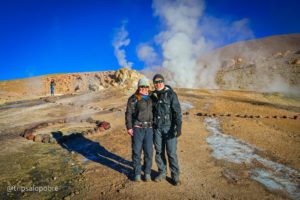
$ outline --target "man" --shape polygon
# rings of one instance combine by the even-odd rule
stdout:
[[[52,79],[50,83],[50,90],[51,96],[54,96],[54,90],[56,83],[55,84],[54,79]]]
[[[156,74],[153,79],[155,90],[151,96],[153,100],[154,129],[154,144],[156,152],[155,159],[158,167],[159,175],[155,179],[156,182],[160,182],[162,180],[166,178],[166,173],[167,169],[165,152],[167,151],[168,158],[172,181],[174,185],[180,185],[179,175],[180,171],[177,156],[177,139],[181,134],[182,118],[181,114],[181,110],[177,95],[170,86],[164,84],[164,77],[160,74]]]
[[[152,164],[153,146],[153,132],[152,125],[153,121],[152,106],[152,100],[149,95],[149,81],[145,78],[143,78],[138,81],[138,89],[128,100],[125,116],[126,125],[127,129],[127,133],[131,136],[132,140],[132,156],[134,172],[134,180],[137,182],[141,181],[141,157],[142,149],[144,152],[144,167],[145,181],[147,182],[151,181],[151,176],[150,176]]]

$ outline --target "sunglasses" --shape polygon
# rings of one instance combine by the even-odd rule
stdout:
[[[153,84],[161,83],[165,82],[162,80],[158,80],[153,82],[155,83]]]
[[[149,86],[139,86],[139,88],[149,88]]]

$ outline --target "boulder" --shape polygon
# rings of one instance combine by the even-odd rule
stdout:
[[[31,134],[28,134],[24,137],[29,140],[33,140],[34,138],[34,137],[33,133],[29,133]]]
[[[41,136],[43,135],[38,134],[37,136],[36,134],[33,140],[35,142],[42,142],[43,137]]]
[[[50,135],[46,134],[43,134],[42,137],[42,142],[45,143],[49,143],[50,141]]]

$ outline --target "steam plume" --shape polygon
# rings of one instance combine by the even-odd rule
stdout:
[[[199,87],[216,88],[215,77],[221,62],[216,54],[214,61],[207,63],[198,62],[200,57],[214,48],[223,44],[224,41],[240,39],[248,39],[253,36],[252,31],[247,27],[248,23],[248,19],[244,19],[228,23],[226,21],[204,15],[204,1],[200,0],[154,0],[152,5],[155,16],[159,17],[163,27],[160,33],[155,36],[155,40],[162,50],[162,61],[161,66],[172,74],[171,84],[180,87],[190,87],[188,88]],[[145,59],[141,56],[138,57],[147,63],[147,59]],[[217,38],[221,38],[222,39],[214,40]]]
[[[118,32],[115,36],[113,43],[114,51],[114,53],[118,60],[119,65],[126,68],[131,69],[131,68],[133,64],[132,62],[127,61],[126,56],[126,52],[124,49],[124,47],[128,46],[130,44],[130,40],[128,37],[128,33],[125,27],[127,22],[123,22]]]

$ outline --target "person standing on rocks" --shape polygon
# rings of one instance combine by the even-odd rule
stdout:
[[[141,173],[142,169],[141,164],[141,157],[142,149],[144,152],[144,173],[146,182],[151,182],[151,176],[150,176],[152,164],[153,146],[153,132],[152,125],[153,121],[152,106],[152,100],[149,94],[149,81],[145,78],[143,78],[138,81],[138,89],[128,100],[125,117],[127,132],[132,138],[132,156],[134,172],[134,180],[138,182],[141,181]]]
[[[153,79],[155,90],[151,96],[153,103],[153,112],[154,118],[153,122],[154,130],[154,144],[156,152],[155,159],[158,167],[159,175],[155,179],[156,182],[159,182],[166,178],[167,167],[166,164],[166,152],[167,152],[169,167],[170,168],[172,181],[174,185],[180,185],[180,181],[179,176],[180,172],[178,160],[177,155],[177,138],[181,135],[182,119],[181,109],[179,101],[177,95],[170,86],[164,84],[164,77],[160,74],[156,74]]]
[[[50,83],[50,92],[51,96],[54,96],[54,91],[56,84],[54,81],[54,79],[52,79]]]

